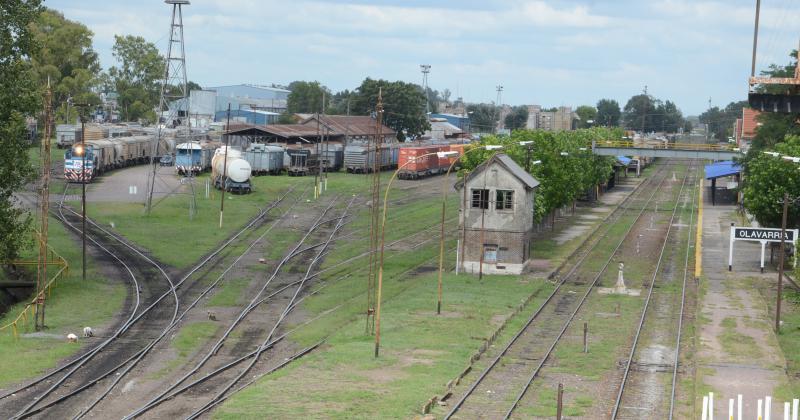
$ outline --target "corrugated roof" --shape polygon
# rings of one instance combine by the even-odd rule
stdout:
[[[320,123],[329,127],[332,135],[367,136],[374,136],[376,132],[376,120],[369,116],[354,116],[332,115],[319,115]],[[316,128],[316,115],[304,120],[299,124],[306,125],[314,125]],[[384,125],[381,132],[385,136],[397,134],[394,130]]]
[[[508,170],[513,175],[525,184],[529,189],[537,188],[541,183],[533,177],[533,176],[520,166],[511,158],[507,155],[503,153],[498,153],[471,171],[467,177],[468,180],[481,173],[486,168],[494,162],[497,162]],[[463,184],[463,180],[456,184],[457,190]]]
[[[705,179],[711,179],[733,175],[740,173],[742,169],[741,166],[731,161],[723,161],[719,162],[716,162],[705,166]]]

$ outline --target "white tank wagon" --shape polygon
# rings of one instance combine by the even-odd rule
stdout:
[[[228,146],[226,155],[226,146],[222,146],[215,151],[215,155],[212,159],[212,180],[216,188],[220,189],[224,188],[227,192],[250,193],[252,188],[250,178],[252,169],[249,163],[244,159],[241,151],[232,148]]]
[[[252,170],[252,175],[258,175],[269,174],[276,175],[281,173],[284,167],[284,160],[285,152],[282,147],[254,143],[249,146],[245,152],[244,157],[250,165]]]

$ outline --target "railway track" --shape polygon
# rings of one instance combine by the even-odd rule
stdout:
[[[674,415],[675,394],[677,381],[689,265],[696,192],[691,188],[688,193],[690,197],[683,198],[683,209],[689,203],[689,220],[685,231],[677,230],[673,245],[679,245],[681,232],[686,232],[686,249],[680,269],[682,276],[680,291],[680,299],[666,288],[674,281],[673,274],[677,271],[668,266],[660,270],[666,255],[668,261],[663,265],[676,265],[681,257],[675,247],[668,247],[669,236],[676,221],[675,218],[678,208],[676,204],[661,250],[655,272],[650,282],[650,286],[624,369],[611,415],[612,419],[667,418],[672,419]],[[648,344],[647,348],[640,348],[641,337],[645,337]],[[668,376],[669,394],[663,387],[666,383],[664,376]],[[665,349],[671,349],[673,355],[671,359]],[[674,337],[670,333],[675,327]]]
[[[105,378],[116,372],[116,379],[106,391],[100,393],[88,407],[84,407],[76,417],[81,417],[109,394],[114,387],[180,320],[177,315],[180,304],[180,299],[177,292],[179,287],[202,268],[217,259],[227,247],[252,229],[289,194],[290,190],[275,202],[263,209],[244,227],[185,274],[179,282],[174,283],[160,265],[129,244],[117,235],[108,231],[91,220],[86,219],[91,231],[87,231],[87,239],[124,268],[130,278],[133,291],[133,307],[128,317],[109,338],[66,364],[31,382],[0,396],[0,400],[28,398],[30,402],[8,418],[24,418],[43,412],[47,409],[56,406],[63,407],[71,398],[84,393]],[[142,310],[143,286],[151,283],[142,281],[142,273],[136,274],[136,267],[148,266],[164,277],[170,288],[162,293],[157,290],[147,290],[146,298],[153,301]],[[69,219],[80,221],[80,215],[64,206],[65,190],[55,214],[66,226],[80,234],[80,229]],[[173,309],[168,317],[159,312],[159,305],[170,295],[174,302]],[[155,339],[146,338],[152,330],[151,324],[163,323],[170,319]],[[101,352],[104,360],[97,363],[101,366],[87,373],[87,365]],[[132,351],[130,344],[144,342],[148,343],[137,351]],[[64,393],[46,402],[46,397],[60,389]],[[138,329],[145,338],[136,338],[131,331]],[[140,258],[145,264],[130,261],[134,258]],[[83,378],[75,379],[80,369]],[[136,326],[140,322],[150,327]],[[114,358],[124,360],[115,364]],[[50,386],[38,393],[46,384]],[[54,379],[60,374],[64,374],[60,378]]]
[[[206,388],[210,387],[209,381],[215,381],[217,386],[226,379],[226,372],[233,366],[246,360],[252,359],[248,365],[215,395],[208,405],[200,408],[203,412],[226,398],[226,393],[234,387],[255,364],[263,352],[282,339],[285,335],[275,337],[276,330],[282,325],[286,316],[294,308],[299,294],[310,277],[310,272],[325,254],[334,236],[344,224],[349,210],[354,200],[347,205],[342,215],[338,217],[326,219],[326,214],[334,207],[335,199],[324,209],[303,236],[283,258],[264,282],[260,289],[232,321],[225,331],[199,361],[176,381],[154,396],[143,405],[129,413],[125,418],[132,418],[140,416],[167,401],[175,398],[200,383],[205,383]],[[279,314],[265,340],[252,352],[239,357],[235,352],[222,357],[218,354],[232,333],[245,319],[249,314],[261,304],[271,299],[281,300],[289,292],[291,297],[285,310]],[[316,253],[307,264],[306,274],[302,278],[289,280],[290,275],[280,276],[291,260],[313,249],[317,249]],[[331,232],[323,242],[306,246],[306,243],[324,224],[336,222]],[[181,413],[187,407],[182,407],[177,413],[170,411],[170,417]],[[216,355],[217,367],[210,366],[210,362]],[[191,406],[191,401],[182,403]]]
[[[656,173],[637,188],[608,219],[604,233],[595,233],[597,239],[589,244],[566,275],[561,278],[552,292],[505,347],[499,353],[453,405],[444,418],[507,418],[511,417],[578,313],[631,233],[634,227],[653,204],[656,196],[664,192],[669,165],[659,165]],[[619,221],[627,227],[617,242],[612,230]],[[602,263],[598,266],[597,262],[586,261],[591,254]],[[670,198],[674,193],[669,189]],[[681,185],[687,181],[685,176]]]

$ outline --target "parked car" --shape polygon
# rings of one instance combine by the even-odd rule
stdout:
[[[174,159],[171,154],[167,154],[162,156],[159,162],[161,167],[162,166],[173,166],[175,162]]]

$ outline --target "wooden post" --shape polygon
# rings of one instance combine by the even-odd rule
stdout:
[[[584,322],[583,327],[583,346],[584,350],[583,351],[584,353],[588,353],[588,322]]]
[[[561,420],[562,418],[563,402],[563,384],[559,382],[558,386],[557,397],[557,407],[556,420]]]

